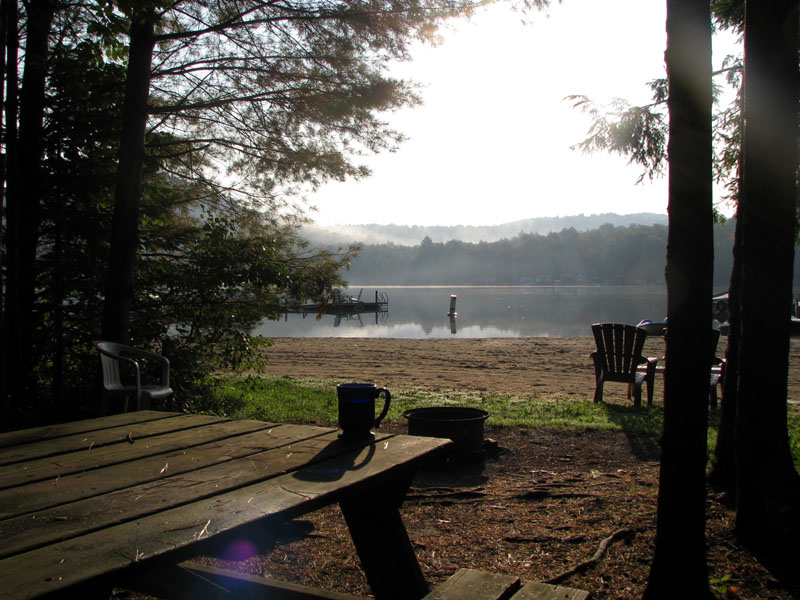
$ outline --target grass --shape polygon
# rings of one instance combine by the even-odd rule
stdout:
[[[400,388],[392,390],[392,400],[387,419],[403,421],[402,412],[407,409],[429,406],[467,406],[485,409],[491,414],[487,424],[503,426],[543,427],[565,429],[598,429],[624,431],[629,434],[646,435],[657,438],[661,431],[663,411],[659,406],[635,409],[631,404],[593,403],[590,398],[541,399],[452,390],[432,390],[424,388]],[[213,397],[196,408],[200,411],[229,416],[238,419],[252,419],[277,422],[295,422],[314,423],[335,426],[337,418],[336,381],[253,375],[243,376],[228,374],[215,377]],[[800,466],[800,411],[795,404],[789,407],[789,437],[795,464]],[[710,417],[708,441],[709,455],[713,453],[718,424],[718,414]]]
[[[536,400],[517,396],[497,395],[451,390],[433,390],[422,388],[393,389],[390,409],[386,419],[403,421],[402,412],[407,409],[430,406],[468,406],[487,410],[492,415],[487,423],[504,426],[517,426],[617,430],[656,435],[660,432],[661,412],[660,407],[636,409],[632,407],[612,404],[597,404],[585,399],[558,399]],[[216,379],[215,400],[209,412],[221,413],[235,418],[335,424],[337,418],[336,381],[304,380],[270,376],[245,376],[225,375]]]
[[[452,390],[434,390],[423,388],[394,389],[389,413],[386,419],[403,421],[402,412],[408,409],[429,406],[465,406],[481,408],[490,412],[489,424],[511,426],[611,429],[656,435],[660,432],[661,412],[660,407],[637,409],[632,407],[612,404],[595,404],[585,399],[556,399],[538,400],[516,396],[498,395]],[[283,377],[226,375],[216,378],[215,401],[205,410],[238,418],[335,424],[337,418],[336,381],[302,380]]]

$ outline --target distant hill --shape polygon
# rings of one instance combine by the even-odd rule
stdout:
[[[348,245],[352,243],[376,244],[391,243],[408,246],[416,246],[427,236],[434,242],[446,242],[452,240],[475,243],[482,241],[489,242],[512,238],[521,233],[545,234],[571,228],[581,232],[596,229],[605,224],[616,226],[668,224],[668,216],[664,214],[642,213],[623,215],[604,213],[606,214],[582,215],[563,217],[543,217],[520,220],[493,226],[467,226],[463,225],[443,226],[422,226],[366,224],[324,227],[315,224],[304,227],[303,234],[314,245]]]

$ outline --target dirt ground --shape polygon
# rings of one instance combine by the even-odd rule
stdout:
[[[552,581],[589,591],[593,598],[640,599],[652,560],[658,480],[658,440],[628,436],[621,432],[565,431],[487,426],[486,437],[497,441],[497,450],[476,461],[457,458],[419,471],[401,511],[425,577],[434,586],[463,566],[517,575],[524,580]],[[593,345],[591,338],[465,339],[390,340],[380,339],[302,339],[278,339],[269,351],[268,373],[293,377],[338,378],[379,383],[397,389],[410,385],[555,397],[592,397],[594,383],[590,358]],[[273,549],[241,561],[219,560],[225,567],[368,597],[369,590],[339,509],[331,506],[286,525]],[[775,556],[754,556],[731,533],[735,514],[723,495],[710,489],[707,505],[708,572],[720,598],[800,598],[800,550]],[[800,343],[792,342],[789,399],[800,399]],[[624,385],[607,385],[607,402],[626,402]],[[663,356],[663,340],[650,338],[645,352],[650,356]],[[594,561],[568,572],[594,555],[606,539],[608,549]],[[389,422],[382,429],[405,434],[406,423]],[[658,378],[655,402],[660,402],[664,383]]]

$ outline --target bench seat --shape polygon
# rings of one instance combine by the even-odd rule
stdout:
[[[524,583],[516,576],[487,572],[474,569],[461,569],[437,588],[425,596],[423,600],[569,600],[586,600],[590,597],[588,592],[572,588],[537,582]]]

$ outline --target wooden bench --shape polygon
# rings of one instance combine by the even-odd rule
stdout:
[[[173,599],[193,599],[199,597],[209,600],[237,598],[241,600],[267,598],[274,600],[367,600],[355,596],[236,572],[188,561],[177,566],[168,576],[160,578],[156,581],[143,579],[138,580],[137,590]],[[516,576],[462,568],[436,589],[427,594],[422,600],[588,600],[589,592],[568,587],[535,582],[523,582]]]
[[[588,592],[568,587],[536,582],[523,583],[517,576],[488,572],[472,569],[461,569],[444,583],[424,597],[423,600],[580,600],[586,600],[590,597]]]

